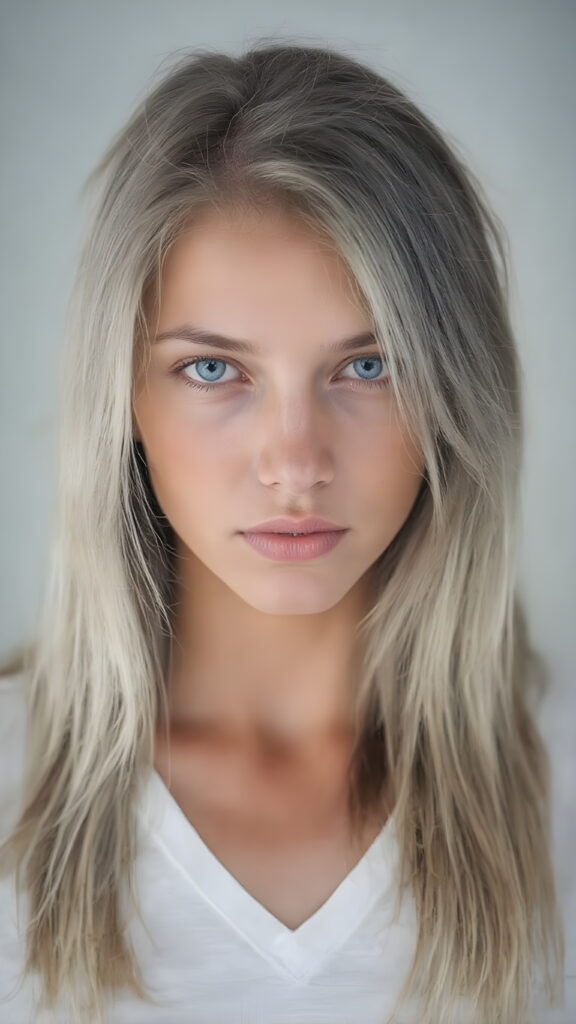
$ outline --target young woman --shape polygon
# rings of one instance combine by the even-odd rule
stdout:
[[[178,61],[131,117],[92,176],[101,187],[74,288],[63,400],[59,529],[45,611],[36,640],[4,687],[4,745],[13,828],[4,845],[3,995],[6,1021],[51,1020],[220,1024],[300,1022],[525,1024],[540,999],[561,995],[562,934],[549,849],[547,760],[530,701],[537,670],[515,584],[515,537],[522,438],[520,371],[509,319],[503,234],[474,180],[429,120],[386,79],[344,55],[322,48],[263,44],[238,57],[199,50]]]

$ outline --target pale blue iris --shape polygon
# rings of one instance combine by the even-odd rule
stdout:
[[[352,361],[349,365],[353,365],[356,373],[367,372],[358,368],[366,364],[376,364],[374,371],[368,371],[369,375],[363,379],[370,380],[379,376],[382,370],[382,359],[378,357],[364,357]],[[213,370],[209,370],[206,377],[202,378],[208,382],[212,382],[219,379],[225,371],[225,367],[229,364],[222,360],[207,359],[203,360],[197,360],[194,365],[202,377],[200,367],[204,365],[211,366],[220,366],[222,369],[220,373]]]

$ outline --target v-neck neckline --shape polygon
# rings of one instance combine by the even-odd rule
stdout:
[[[364,854],[320,908],[294,930],[285,925],[248,892],[207,846],[180,807],[157,771],[153,769],[144,793],[142,808],[150,838],[187,880],[239,935],[267,960],[293,979],[305,981],[316,971],[323,960],[342,946],[359,926],[377,901],[393,885],[396,860],[395,824],[393,812],[387,819],[381,831]]]

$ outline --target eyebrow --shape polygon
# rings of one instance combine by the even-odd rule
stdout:
[[[234,339],[212,332],[205,331],[191,325],[186,324],[163,331],[153,339],[153,343],[160,343],[167,340],[181,340],[195,344],[205,345],[230,351],[258,355],[261,349],[251,342]],[[327,344],[322,347],[322,351],[328,352],[356,350],[368,346],[377,346],[377,341],[375,335],[371,330],[343,340]]]

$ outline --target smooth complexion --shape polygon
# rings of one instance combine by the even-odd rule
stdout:
[[[353,629],[370,607],[370,569],[404,524],[417,495],[423,474],[422,456],[399,421],[384,362],[371,339],[352,352],[333,347],[372,329],[344,262],[320,235],[284,212],[268,209],[256,214],[207,210],[172,247],[164,264],[155,341],[136,375],[133,406],[135,435],[142,441],[157,499],[176,534],[178,587],[173,669],[169,684],[172,780],[197,823],[210,793],[210,812],[248,814],[280,824],[328,820],[343,797],[358,652]],[[334,550],[311,560],[273,561],[251,548],[241,534],[252,526],[279,515],[319,515],[348,529]],[[194,328],[253,345],[251,353],[190,341]],[[158,735],[157,766],[167,772],[167,751]]]

